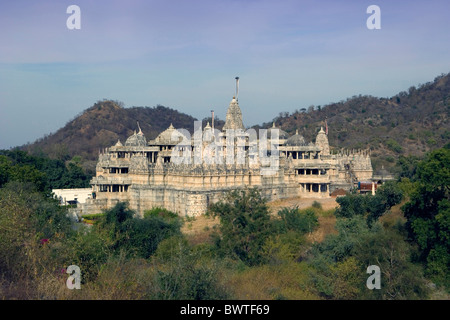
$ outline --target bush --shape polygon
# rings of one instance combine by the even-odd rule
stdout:
[[[383,184],[377,191],[376,195],[371,195],[349,194],[345,196],[337,198],[336,200],[340,206],[336,209],[335,213],[336,217],[350,218],[356,216],[356,215],[367,216],[367,223],[370,225],[376,221],[382,215],[393,206],[399,203],[403,197],[403,192],[396,182],[391,182],[391,181]]]
[[[90,230],[86,227],[81,227],[78,232],[67,240],[62,248],[57,248],[55,252],[62,263],[61,267],[65,268],[71,265],[76,265],[80,267],[81,273],[81,279],[83,284],[95,280],[101,267],[113,253],[111,249],[111,241],[93,230]]]
[[[161,215],[157,210],[146,214],[144,218],[134,217],[135,213],[128,208],[127,204],[121,202],[106,212],[100,223],[96,224],[96,231],[101,234],[105,234],[112,243],[112,248],[117,252],[124,250],[131,256],[146,258],[150,257],[155,251],[159,243],[164,239],[180,233],[181,221],[177,218],[172,218],[172,216],[166,213]]]
[[[175,236],[167,239],[161,242],[155,255],[156,270],[153,280],[153,287],[148,294],[147,298],[153,299],[176,300],[213,300],[230,298],[230,295],[220,281],[220,269],[215,261],[204,257],[201,250],[193,251],[185,239],[179,236]]]
[[[294,261],[298,261],[303,254],[306,249],[306,240],[304,236],[298,232],[288,231],[288,232],[271,237],[267,239],[262,249],[265,263],[273,265],[278,265],[289,262]]]
[[[371,232],[364,217],[358,215],[351,218],[341,218],[337,219],[335,227],[339,234],[332,234],[327,236],[323,242],[314,244],[311,251],[313,255],[312,262],[316,261],[316,259],[327,261],[329,263],[341,261],[348,257],[352,256],[354,254],[355,246],[358,242],[360,237],[363,235]]]
[[[321,203],[317,202],[319,201],[315,201],[312,203],[312,207],[318,209],[322,209],[322,207]]]
[[[148,210],[144,211],[144,218],[146,218],[152,216],[157,216],[166,219],[166,220],[177,219],[180,217],[175,213],[164,208],[156,207],[155,207],[150,210]]]
[[[300,210],[297,208],[284,208],[277,213],[281,220],[274,222],[274,223],[278,232],[283,233],[290,231],[298,232],[299,233],[304,234],[312,232],[318,225],[318,219],[316,215],[314,210],[310,209]]]
[[[60,207],[53,199],[46,198],[43,194],[36,191],[36,187],[29,183],[22,183],[14,181],[6,184],[0,191],[0,277],[4,276],[9,280],[34,278],[46,270],[48,261],[44,262],[48,257],[47,244],[55,245],[71,233],[71,221],[66,217],[65,209]]]
[[[329,299],[345,300],[352,299],[356,299],[360,294],[360,284],[364,282],[365,276],[360,267],[357,260],[353,257],[347,257],[341,261],[331,264],[324,261],[318,261],[310,271],[309,274],[314,284],[314,288],[319,296]]]
[[[120,228],[120,235],[115,245],[115,249],[124,249],[131,254],[144,258],[149,258],[156,250],[161,241],[172,236],[181,234],[180,228],[180,224],[176,222],[172,223],[168,222],[161,218],[156,216],[148,216],[144,219],[138,218],[128,219]]]
[[[400,144],[396,141],[395,140],[390,138],[385,143],[386,146],[391,150],[397,153],[401,153],[402,152],[402,148]]]

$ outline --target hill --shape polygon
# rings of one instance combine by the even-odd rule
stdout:
[[[371,148],[374,170],[379,169],[383,166],[388,169],[392,168],[400,155],[411,155],[420,156],[430,150],[441,147],[450,140],[449,116],[450,106],[450,73],[436,77],[433,82],[411,87],[390,98],[381,98],[364,95],[354,96],[345,100],[323,106],[312,106],[291,112],[281,112],[278,117],[269,122],[254,126],[253,128],[267,128],[272,126],[272,122],[290,134],[294,134],[296,129],[309,141],[314,141],[317,132],[327,119],[329,134],[329,140],[334,152],[341,148],[354,149]],[[178,128],[186,128],[192,132],[195,119],[191,116],[165,106],[124,108],[120,102],[105,100],[96,103],[56,132],[39,139],[33,143],[20,147],[36,155],[46,155],[52,158],[67,160],[77,155],[82,157],[84,167],[92,172],[100,149],[114,145],[119,138],[123,143],[136,129],[138,121],[147,139],[152,139],[171,124]],[[215,127],[219,129],[223,126],[224,121],[215,118]],[[212,118],[206,118],[202,120],[204,125]]]
[[[276,125],[290,134],[294,134],[296,129],[309,141],[314,141],[317,133],[321,126],[325,127],[325,120],[327,119],[330,146],[334,147],[334,152],[341,148],[352,149],[364,149],[368,148],[372,149],[373,164],[375,171],[383,166],[388,169],[393,167],[397,158],[401,155],[421,156],[426,152],[444,146],[450,139],[449,113],[450,109],[450,74],[437,76],[433,82],[410,87],[407,91],[403,91],[390,98],[380,98],[364,95],[354,96],[343,101],[322,106],[312,106],[298,110],[292,113],[282,112],[273,121]],[[272,121],[253,128],[267,128],[272,126]]]

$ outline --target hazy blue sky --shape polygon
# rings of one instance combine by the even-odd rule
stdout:
[[[388,97],[417,84],[431,81],[440,74],[450,72],[450,1],[395,1],[365,0],[343,1],[336,0],[310,1],[205,0],[163,1],[62,1],[32,0],[0,1],[0,148],[7,148],[33,141],[58,129],[81,112],[103,98],[123,101],[126,107],[164,105],[201,119],[210,115],[211,108],[222,120],[235,90],[234,76],[240,76],[239,103],[247,126],[269,121],[283,111],[291,111],[312,105],[322,105],[360,94]],[[366,25],[368,5],[379,5],[381,12],[381,30],[369,30]],[[81,8],[81,30],[69,30],[65,24],[68,18],[67,7],[74,4]]]

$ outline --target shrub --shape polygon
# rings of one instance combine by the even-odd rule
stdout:
[[[402,148],[400,144],[396,141],[391,138],[385,142],[385,145],[391,150],[397,153],[401,153],[402,152]]]
[[[321,203],[317,202],[319,201],[315,201],[312,203],[312,207],[318,209],[322,209],[322,207]]]
[[[153,278],[153,286],[149,292],[147,298],[153,299],[176,300],[202,300],[225,299],[231,297],[220,281],[220,269],[215,261],[203,256],[202,250],[192,250],[187,241],[182,237],[176,236],[167,239],[161,242],[155,255],[156,271]]]
[[[313,231],[318,225],[318,219],[313,209],[300,210],[297,208],[284,208],[278,212],[280,220],[273,223],[277,226],[278,232],[283,233],[290,231],[298,232],[302,234],[308,233]]]
[[[180,234],[180,224],[177,222],[169,222],[158,216],[148,216],[144,219],[138,218],[128,219],[120,228],[120,234],[115,246],[116,249],[124,249],[128,252],[139,257],[146,258],[150,257],[156,250],[161,241],[174,235]]]
[[[168,220],[173,219],[178,219],[179,217],[177,214],[164,208],[158,207],[157,207],[152,208],[152,209],[144,211],[144,218],[146,218],[150,216],[157,216]]]

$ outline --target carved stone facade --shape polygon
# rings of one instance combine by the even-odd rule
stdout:
[[[318,133],[315,143],[308,142],[297,132],[292,136],[274,126],[267,131],[267,139],[260,135],[257,139],[249,130],[244,131],[241,111],[237,99],[233,98],[228,109],[225,126],[221,131],[213,132],[209,124],[191,138],[182,130],[177,130],[172,125],[153,140],[147,141],[141,130],[128,138],[124,145],[119,141],[99,155],[95,176],[91,181],[93,197],[78,207],[81,215],[95,213],[113,207],[118,201],[127,201],[132,209],[136,210],[140,215],[154,207],[163,207],[182,215],[193,216],[205,213],[209,204],[216,202],[228,191],[249,187],[256,187],[260,189],[263,196],[271,200],[293,197],[330,197],[330,193],[337,188],[349,189],[358,181],[372,179],[372,169],[369,151],[342,151],[337,154],[331,154],[327,134],[321,129]],[[268,152],[260,152],[266,145]]]

